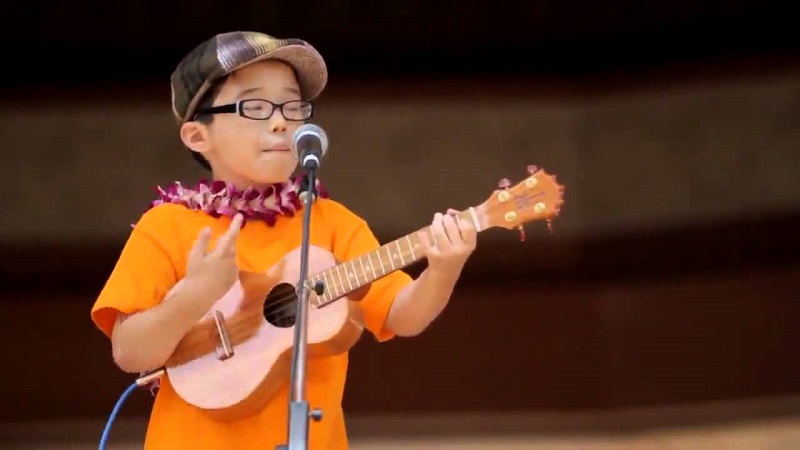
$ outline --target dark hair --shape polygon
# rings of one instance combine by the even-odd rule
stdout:
[[[227,78],[227,76],[214,82],[198,103],[196,110],[203,110],[212,107],[215,100],[220,91],[222,86]],[[190,150],[191,155],[194,160],[198,162],[201,166],[210,171],[211,167],[207,159],[203,157],[203,155],[195,151]],[[203,124],[208,125],[212,123],[214,119],[214,114],[196,114],[193,120]]]

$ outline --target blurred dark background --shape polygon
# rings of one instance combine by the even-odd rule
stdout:
[[[796,329],[800,319],[800,240],[795,236],[800,222],[800,41],[789,5],[778,1],[561,2],[317,1],[163,2],[131,1],[74,3],[42,2],[14,3],[4,15],[5,64],[0,72],[0,136],[5,184],[0,239],[1,350],[6,354],[0,420],[11,424],[68,419],[104,420],[131,378],[113,367],[108,341],[92,325],[88,313],[134,221],[153,197],[153,186],[177,180],[189,183],[204,175],[180,146],[169,109],[169,75],[184,53],[216,32],[244,29],[309,40],[326,57],[331,74],[329,88],[318,101],[318,120],[331,138],[331,153],[321,175],[332,195],[369,220],[381,240],[390,240],[426,224],[435,211],[481,203],[504,177],[520,181],[528,164],[543,166],[566,186],[565,205],[550,234],[543,223],[528,224],[525,243],[514,232],[493,229],[484,233],[447,312],[424,336],[377,345],[368,335],[353,351],[345,407],[354,417],[402,414],[600,412],[724,401],[791,399],[800,392]],[[152,399],[137,394],[125,407],[125,416],[145,417]],[[794,414],[794,409],[763,407],[760,412]],[[749,414],[730,407],[726,415]]]

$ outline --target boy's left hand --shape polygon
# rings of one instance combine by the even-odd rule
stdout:
[[[476,248],[476,238],[477,232],[471,221],[458,218],[458,211],[449,208],[446,214],[436,213],[430,227],[430,234],[425,232],[419,233],[422,253],[426,256],[430,270],[458,275],[469,257]]]

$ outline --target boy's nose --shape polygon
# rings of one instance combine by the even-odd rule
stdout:
[[[280,133],[285,132],[287,128],[286,121],[282,119],[280,119],[272,122],[270,126],[271,126],[271,131],[275,133]]]

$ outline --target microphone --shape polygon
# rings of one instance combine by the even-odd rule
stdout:
[[[320,162],[322,158],[328,149],[328,139],[326,134],[323,129],[316,125],[308,123],[301,126],[293,133],[291,144],[291,148],[304,170],[313,170],[319,168]]]

